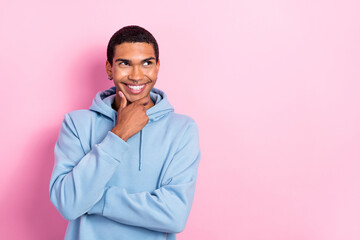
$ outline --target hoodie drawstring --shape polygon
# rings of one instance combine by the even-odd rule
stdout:
[[[139,152],[139,171],[143,170],[142,169],[142,130],[140,130],[140,137]]]
[[[112,108],[112,104],[114,103],[116,96],[116,87],[114,86],[107,90],[98,92],[95,97],[89,109],[89,110],[100,114],[100,118],[106,117],[113,120],[113,128],[116,124],[117,115],[117,111]],[[146,111],[149,118],[149,123],[157,121],[166,116],[174,111],[174,109],[170,103],[168,102],[166,94],[162,91],[153,87],[150,93],[151,101],[156,105]],[[143,166],[142,162],[143,134],[141,130],[140,133],[139,156],[139,166],[138,168],[140,172]],[[136,146],[134,150],[136,151]]]

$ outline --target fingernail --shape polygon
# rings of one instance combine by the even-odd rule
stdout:
[[[124,96],[122,92],[120,90],[119,93],[120,97],[123,97]]]

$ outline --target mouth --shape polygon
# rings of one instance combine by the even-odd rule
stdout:
[[[133,94],[139,94],[143,92],[146,87],[148,83],[142,84],[141,85],[129,84],[123,83],[125,86],[128,93]]]

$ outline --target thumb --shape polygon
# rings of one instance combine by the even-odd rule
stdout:
[[[123,93],[120,91],[118,93],[120,97],[121,101],[120,103],[119,110],[121,110],[127,106],[127,100]]]

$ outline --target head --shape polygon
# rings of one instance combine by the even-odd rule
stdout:
[[[142,42],[151,44],[154,50],[155,57],[156,63],[159,61],[159,50],[157,42],[153,35],[150,32],[143,28],[139,26],[133,25],[129,25],[131,26],[126,26],[122,28],[115,33],[114,33],[109,42],[107,48],[107,60],[110,64],[112,67],[113,63],[113,60],[116,46],[126,42],[133,43]]]
[[[150,92],[157,80],[157,77],[160,65],[158,45],[155,39],[150,32],[138,26],[126,26],[115,33],[111,38],[108,45],[107,52],[106,70],[109,77],[113,81],[117,91],[121,91],[127,99],[128,103],[130,103],[142,98],[147,97],[149,98],[149,104],[147,108],[151,107],[153,105],[150,99]],[[117,95],[115,101],[114,105],[119,107],[120,99]]]

